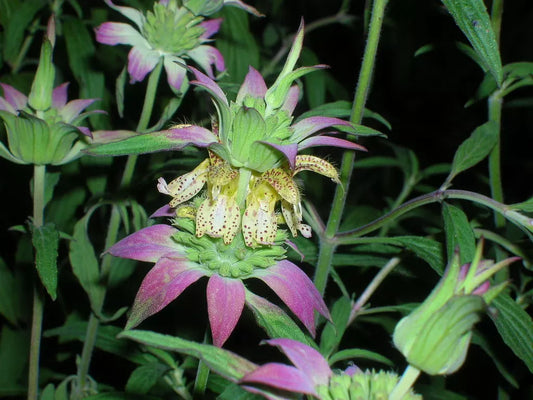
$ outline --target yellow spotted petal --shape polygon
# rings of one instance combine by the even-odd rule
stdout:
[[[211,164],[209,168],[208,177],[209,182],[213,185],[220,186],[226,185],[231,182],[237,179],[239,175],[238,171],[230,166],[227,162],[220,158],[216,156],[211,157]]]
[[[209,164],[209,159],[206,159],[192,171],[177,178],[172,181],[166,186],[169,193],[173,198],[169,204],[173,208],[195,196],[203,187],[207,180],[207,175]]]
[[[192,206],[188,205],[184,205],[179,207],[176,209],[176,216],[179,217],[184,218],[188,218],[194,220],[196,216],[196,208]]]
[[[261,179],[269,183],[277,192],[282,198],[292,204],[296,204],[300,201],[300,197],[298,188],[295,183],[292,177],[286,172],[283,169],[277,168],[265,171],[261,176]]]
[[[199,207],[196,213],[196,236],[201,237],[207,232],[209,223],[210,207],[210,199],[205,199]]]
[[[325,160],[315,156],[307,155],[297,155],[296,158],[295,167],[293,175],[305,170],[315,172],[330,178],[336,183],[340,183],[338,173],[335,167],[331,164]]]
[[[281,208],[285,223],[291,232],[291,233],[295,238],[297,235],[297,226],[298,220],[297,222],[296,217],[293,211],[293,206],[289,203],[285,201],[282,200],[281,204]]]

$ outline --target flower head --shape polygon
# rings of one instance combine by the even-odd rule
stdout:
[[[479,313],[506,287],[506,282],[492,287],[488,279],[494,274],[519,258],[515,257],[495,263],[490,260],[482,260],[483,240],[477,247],[476,255],[471,263],[460,266],[458,251],[454,256],[438,284],[425,301],[409,315],[400,320],[395,329],[393,338],[395,346],[401,351],[411,365],[429,374],[435,375],[440,374],[444,375],[453,373],[461,367],[466,357],[472,334],[474,324],[479,321]]]
[[[243,376],[239,382],[245,389],[262,395],[269,399],[289,398],[291,393],[300,393],[310,395],[321,400],[360,399],[386,399],[400,379],[395,373],[381,371],[361,371],[358,367],[352,366],[341,372],[332,371],[327,361],[318,351],[307,345],[291,339],[280,338],[264,341],[268,344],[279,347],[295,366],[295,367],[279,363],[268,363],[259,367]],[[407,400],[422,399],[419,395],[409,392],[403,398]],[[271,393],[267,388],[275,388],[276,394]]]
[[[228,246],[218,239],[196,236],[194,222],[186,218],[177,218],[175,222],[179,229],[168,225],[154,225],[143,229],[123,239],[108,250],[110,254],[120,257],[156,263],[144,279],[138,292],[126,328],[134,327],[149,316],[158,312],[175,299],[190,285],[203,276],[208,277],[207,300],[209,318],[214,344],[221,347],[232,332],[240,317],[244,305],[248,304],[253,308],[257,297],[247,290],[242,281],[249,278],[257,278],[266,283],[283,301],[314,336],[315,330],[315,310],[329,319],[329,313],[320,295],[309,278],[294,264],[284,259],[285,250],[281,245],[285,238],[279,236],[273,246],[259,249],[252,249],[244,245],[243,240],[235,240]]]
[[[124,44],[132,46],[128,56],[128,69],[131,79],[131,83],[142,81],[148,73],[152,71],[159,62],[163,62],[167,75],[168,84],[174,91],[179,92],[182,86],[186,81],[186,60],[192,60],[204,70],[210,77],[214,77],[213,67],[219,72],[225,69],[223,57],[217,49],[206,44],[211,41],[210,37],[219,30],[221,19],[205,20],[203,16],[195,14],[187,7],[179,6],[177,0],[162,0],[154,3],[153,11],[148,11],[144,14],[134,8],[114,5],[111,0],[105,0],[106,4],[113,9],[119,12],[134,23],[135,27],[125,23],[111,22],[105,22],[96,28],[96,38],[98,42],[110,45]]]

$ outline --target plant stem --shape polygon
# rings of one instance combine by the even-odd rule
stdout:
[[[194,385],[193,393],[195,398],[200,398],[204,396],[210,371],[208,366],[200,359],[198,366],[197,373]]]
[[[314,282],[319,292],[323,294],[326,286],[333,257],[336,246],[332,240],[335,236],[338,229],[343,212],[352,172],[355,155],[355,151],[345,151],[340,170],[340,179],[341,183],[336,189],[332,207],[326,229],[325,235],[321,238],[319,254]],[[360,124],[361,122],[370,87],[384,15],[387,0],[374,0],[369,28],[368,37],[365,49],[356,91],[354,98],[350,121],[356,124]]]
[[[497,202],[504,202],[503,193],[501,167],[501,125],[503,98],[501,94],[501,89],[497,89],[488,99],[488,115],[489,121],[494,121],[497,126],[498,139],[496,144],[489,155],[489,178],[492,196]],[[497,43],[500,44],[501,27],[503,11],[503,0],[493,0],[491,12],[491,20]],[[505,221],[501,215],[495,214],[495,225],[498,229],[504,227]]]
[[[401,400],[408,392],[412,387],[414,383],[418,377],[421,371],[411,365],[409,365],[404,372],[398,383],[390,394],[389,396],[389,400]]]
[[[348,322],[347,326],[351,324],[355,319],[361,309],[368,300],[383,281],[393,269],[397,266],[401,258],[395,257],[389,260],[389,261],[378,273],[360,296],[352,308]]]
[[[38,280],[34,284],[33,303],[29,363],[28,386],[28,400],[37,400],[38,396],[39,370],[40,347],[42,332],[42,325],[44,309],[44,297],[39,285]],[[33,188],[33,223],[35,228],[41,227],[44,222],[44,202],[45,180],[46,169],[45,165],[34,165]]]
[[[105,255],[102,261],[100,275],[100,281],[104,288],[100,297],[94,300],[93,305],[94,309],[89,318],[86,335],[78,368],[78,387],[82,395],[86,385],[93,351],[95,346],[99,324],[98,316],[102,311],[106,293],[106,285],[112,264],[110,255]],[[142,133],[147,129],[151,116],[158,84],[162,69],[162,61],[160,61],[151,73],[148,82],[141,114],[137,127],[137,132]],[[104,248],[107,249],[113,245],[116,241],[119,233],[120,223],[120,214],[117,207],[113,206],[110,217]],[[137,155],[129,155],[125,165],[120,185],[120,189],[126,188],[130,185],[134,172],[137,159]]]
[[[355,229],[337,234],[334,243],[338,245],[343,245],[359,243],[362,239],[360,237],[370,233],[389,223],[392,220],[410,211],[424,205],[442,201],[446,199],[457,199],[468,200],[475,203],[483,205],[495,211],[515,223],[533,232],[533,219],[521,214],[510,207],[481,194],[469,191],[459,190],[439,190],[423,195],[413,199],[403,204],[397,208],[369,223]]]

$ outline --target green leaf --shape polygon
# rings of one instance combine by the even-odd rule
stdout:
[[[334,304],[331,310],[331,316],[332,322],[328,321],[321,335],[320,348],[321,353],[327,355],[331,354],[339,345],[345,332],[352,307],[352,301],[347,297],[340,297]]]
[[[304,93],[310,108],[313,108],[322,104],[325,102],[326,94],[326,71],[320,70],[304,77],[305,87]],[[314,65],[319,64],[319,59],[313,51],[307,48],[304,48],[300,56],[300,63],[303,65]]]
[[[3,51],[4,59],[10,63],[14,63],[20,52],[24,38],[24,34],[37,13],[37,12],[47,4],[41,0],[27,0],[21,3],[19,1],[16,6],[12,8],[9,17],[3,22],[4,34]]]
[[[26,389],[25,373],[27,368],[27,356],[29,349],[30,336],[29,331],[17,330],[12,330],[5,323],[0,332],[0,394],[10,391],[14,392],[21,389],[25,391]]]
[[[202,344],[171,336],[148,331],[134,330],[129,330],[120,334],[119,337],[132,340],[147,345],[162,349],[189,355],[204,361],[212,371],[234,381],[239,379],[256,368],[256,365],[245,359],[233,353],[211,345]]]
[[[15,286],[15,278],[5,263],[4,260],[0,258],[0,314],[4,316],[11,324],[16,325],[17,323],[17,297],[20,295]]]
[[[53,195],[55,187],[59,181],[61,174],[60,172],[46,172],[45,179],[45,185],[44,204],[45,206],[50,202],[53,197]],[[32,187],[33,189],[33,184]]]
[[[533,197],[532,197],[527,200],[521,203],[517,203],[510,206],[513,209],[529,213],[532,212],[533,212]]]
[[[40,227],[32,226],[32,242],[35,249],[35,262],[37,271],[42,282],[48,293],[53,300],[55,300],[57,296],[57,278],[58,274],[57,265],[59,234],[58,232],[53,224],[47,224]]]
[[[246,302],[250,307],[257,322],[266,332],[270,338],[288,338],[312,345],[312,340],[307,337],[293,320],[280,308],[262,297],[258,296],[247,290],[246,293]]]
[[[473,261],[476,247],[474,232],[470,225],[466,214],[459,208],[443,202],[442,207],[442,213],[444,221],[444,229],[446,234],[447,256],[448,259],[452,259],[454,252],[459,247],[461,264]]]
[[[456,23],[470,42],[482,61],[484,66],[490,71],[500,86],[503,79],[503,74],[501,60],[497,41],[494,33],[489,15],[484,4],[483,0],[441,0],[444,4],[454,19]]]
[[[96,341],[96,347],[101,350],[118,356],[137,364],[143,364],[147,361],[145,355],[130,342],[118,339],[117,335],[123,330],[117,327],[109,325],[101,325],[98,330]],[[87,329],[87,322],[79,321],[74,321],[70,319],[66,321],[64,325],[60,327],[48,330],[44,332],[44,337],[51,337],[58,336],[60,342],[71,341],[76,340],[81,342],[85,341]]]
[[[444,271],[445,265],[443,254],[443,247],[441,243],[431,239],[422,237],[412,236],[399,236],[391,238],[391,239],[413,252],[419,257],[428,263],[436,272],[440,274]]]
[[[475,129],[472,133],[469,138],[464,141],[459,147],[454,156],[450,173],[445,182],[444,187],[448,186],[454,177],[460,173],[472,167],[487,157],[490,152],[498,140],[498,127],[496,123],[491,120]]]
[[[44,389],[41,394],[40,396],[40,400],[54,400],[55,390],[55,386],[52,384],[48,384]]]
[[[129,378],[125,388],[126,392],[137,394],[146,394],[169,369],[167,365],[162,364],[158,362],[155,362],[140,366],[133,371]]]
[[[362,359],[366,359],[379,362],[393,367],[394,363],[386,357],[378,353],[364,349],[353,348],[349,349],[342,350],[336,353],[330,357],[329,361],[330,365],[332,365],[339,361],[346,360]]]
[[[100,99],[97,106],[92,104],[89,108],[90,110],[99,108],[106,109],[110,109],[110,105],[106,93],[104,77],[103,73],[92,68],[96,51],[92,34],[88,30],[86,25],[77,19],[68,19],[63,22],[63,36],[66,42],[69,65],[80,87],[80,98],[90,99],[88,98]],[[108,125],[106,121],[108,117],[103,114],[94,114],[89,117],[92,125],[96,129],[105,129]]]
[[[100,309],[101,304],[105,288],[100,284],[100,266],[89,237],[88,234],[88,223],[91,215],[94,210],[94,208],[74,225],[73,238],[69,244],[69,257],[73,272],[78,279],[85,292],[87,293],[91,303],[92,308],[96,310]]]
[[[152,396],[137,394],[130,393],[114,392],[106,392],[104,393],[100,393],[92,396],[84,397],[84,400],[161,400],[161,398]]]
[[[217,400],[261,400],[265,398],[263,397],[249,392],[244,389],[240,386],[236,384],[229,384],[226,388],[217,398]]]
[[[520,358],[526,365],[532,374],[533,372],[533,321],[527,312],[522,308],[507,294],[501,294],[490,304],[497,308],[497,313],[491,313],[490,315],[500,335],[504,341],[511,349],[519,359]]]
[[[220,50],[224,57],[226,68],[230,75],[231,82],[242,82],[247,73],[249,65],[258,69],[260,61],[260,51],[255,39],[250,30],[248,19],[248,15],[245,11],[232,7],[224,7],[221,12],[221,16],[225,22],[222,26],[216,38],[217,48]]]
[[[121,72],[117,78],[115,84],[115,97],[117,105],[117,110],[120,117],[123,118],[124,116],[124,92],[125,86],[127,79],[127,68],[125,65]]]

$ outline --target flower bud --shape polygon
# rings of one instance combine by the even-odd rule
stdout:
[[[28,104],[35,110],[40,111],[44,111],[50,108],[52,104],[52,96],[55,74],[55,68],[52,62],[52,58],[53,48],[51,42],[46,38],[43,42],[41,49],[39,64],[31,89],[28,100]]]

